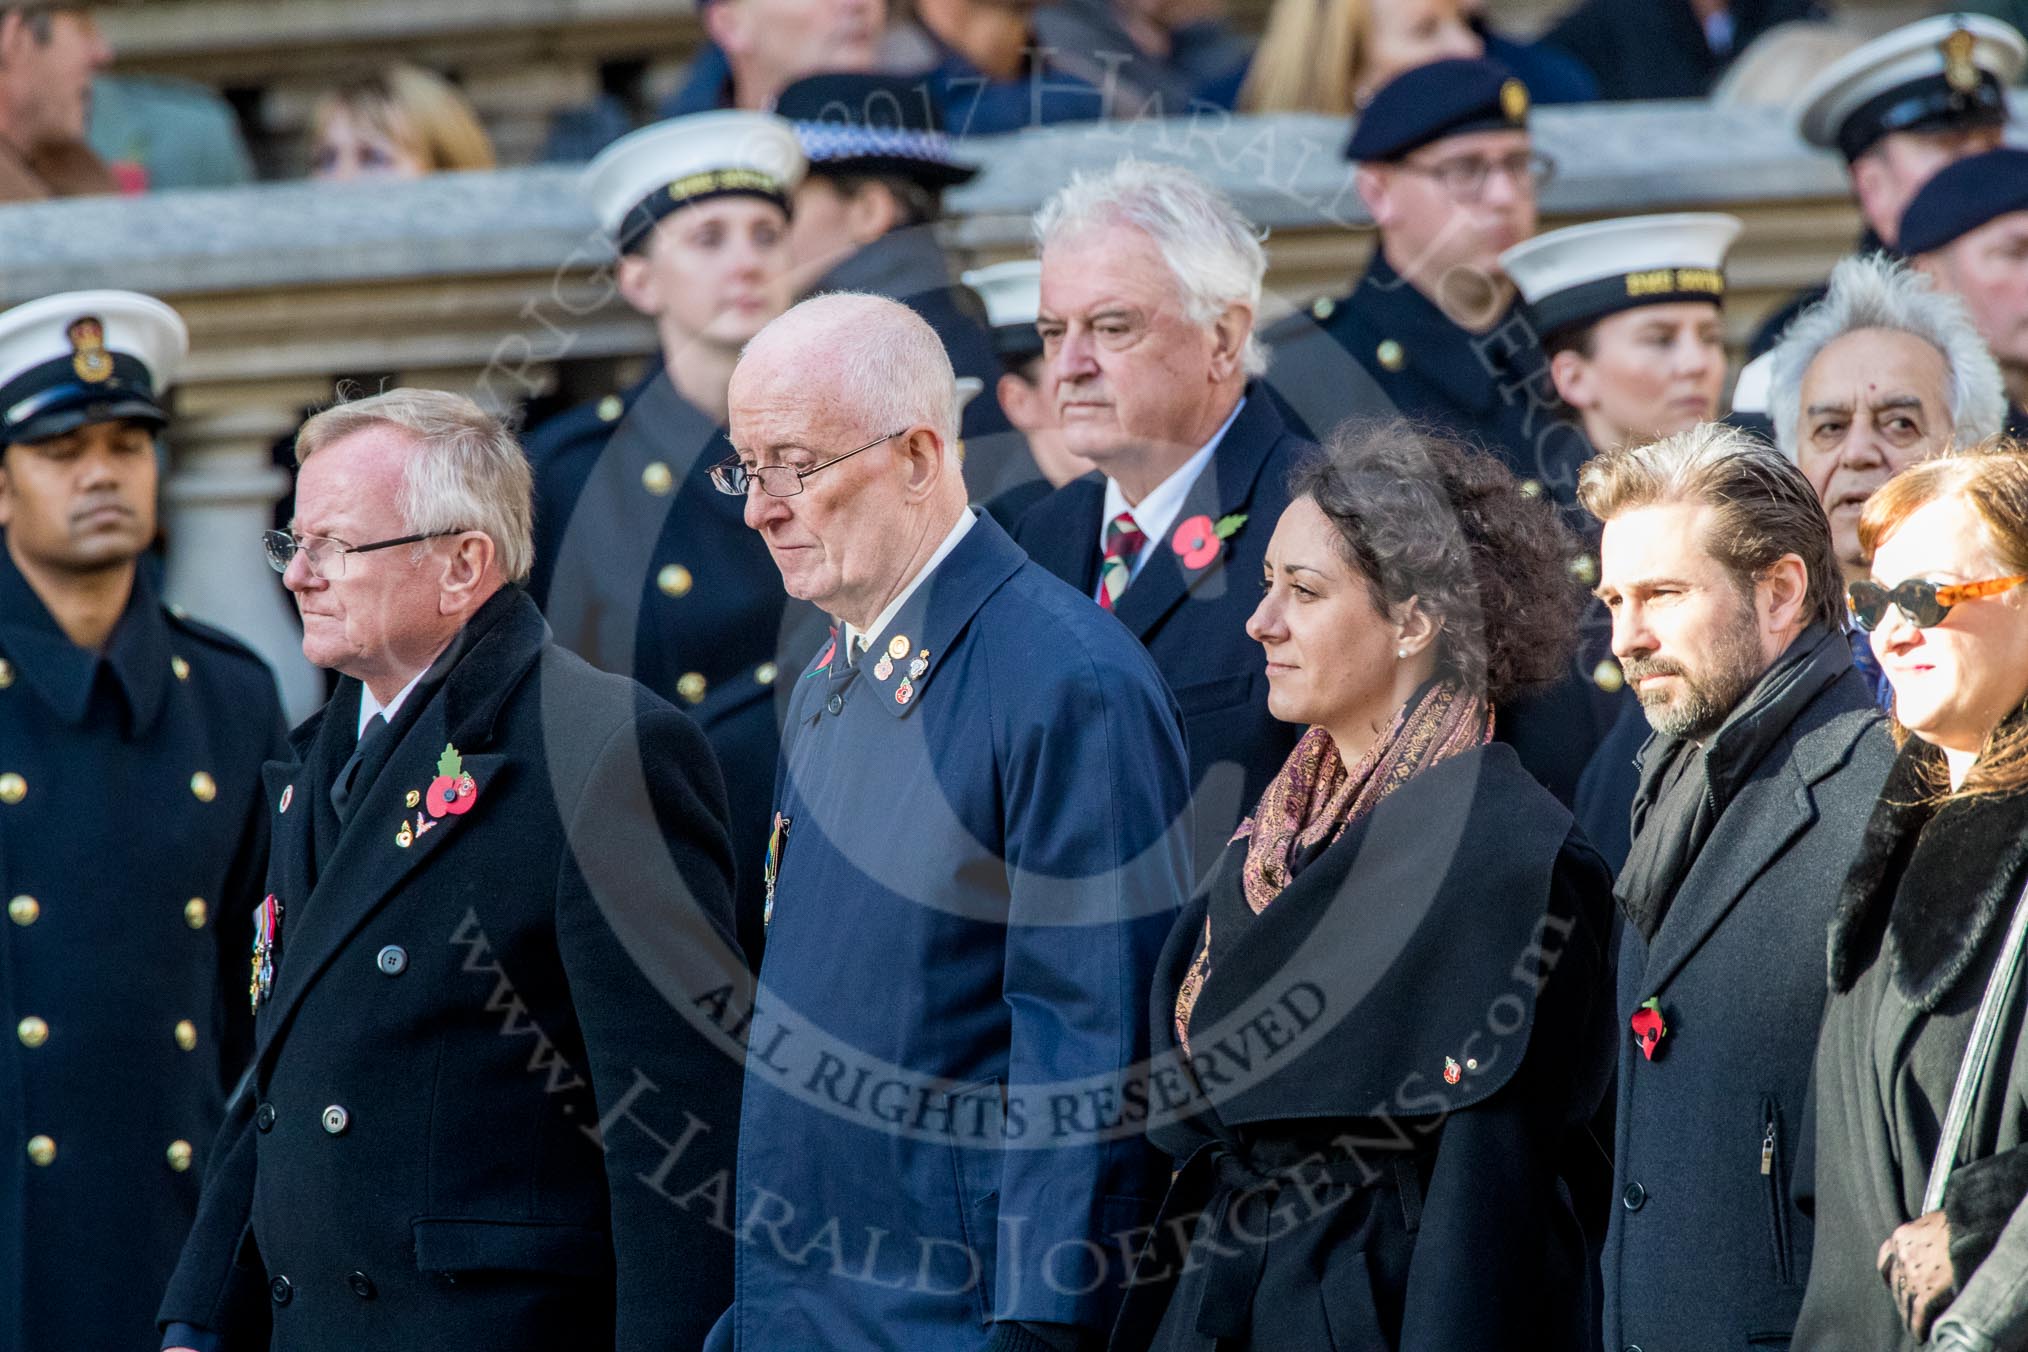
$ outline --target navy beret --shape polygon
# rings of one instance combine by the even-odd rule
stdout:
[[[1524,83],[1499,63],[1484,59],[1446,59],[1415,67],[1382,86],[1359,115],[1345,150],[1345,159],[1361,162],[1398,160],[1422,146],[1446,137],[1480,131],[1526,129],[1531,99]]]
[[[1903,254],[1916,255],[1941,249],[2002,215],[2028,209],[2028,149],[2001,148],[1966,157],[1942,169],[1927,182],[1906,207],[1900,223],[1897,244]]]

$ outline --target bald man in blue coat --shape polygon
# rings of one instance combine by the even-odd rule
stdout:
[[[715,1332],[713,1347],[1058,1352],[1102,1346],[1125,1281],[1125,1257],[1152,1216],[1161,1173],[1138,1136],[1149,1087],[1133,1078],[1147,1051],[1142,1008],[1160,946],[1189,887],[1187,763],[1178,712],[1150,658],[1124,627],[1028,559],[990,518],[970,511],[956,453],[952,373],[932,330],[905,307],[881,298],[841,293],[798,305],[752,341],[732,381],[730,425],[738,459],[720,474],[770,548],[788,591],[837,617],[836,633],[801,674],[789,710],[767,868],[769,938],[756,1002],[715,1011],[748,1042],[736,1205],[726,1217],[737,1237],[737,1301]]]

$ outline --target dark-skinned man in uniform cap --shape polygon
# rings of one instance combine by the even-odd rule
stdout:
[[[1600,452],[1612,452],[1684,431],[1717,418],[1727,370],[1722,310],[1726,255],[1743,227],[1738,218],[1718,213],[1675,213],[1586,223],[1546,233],[1505,251],[1500,264],[1522,295],[1528,319],[1544,345],[1558,394]],[[1616,720],[1581,777],[1575,809],[1587,837],[1616,869],[1630,846],[1629,815],[1639,779],[1635,757],[1650,732],[1637,700],[1621,687]],[[1588,584],[1597,582],[1596,563],[1588,554],[1575,562],[1577,576]],[[1616,663],[1594,667],[1613,686]]]
[[[1843,156],[1864,227],[1854,254],[1898,251],[1901,216],[1922,185],[1946,164],[2000,146],[2007,118],[2006,87],[2018,80],[2028,59],[2028,42],[2008,23],[1976,14],[1940,14],[1900,27],[1854,50],[1816,74],[1795,100],[1797,132],[1806,143]],[[1765,412],[1768,369],[1763,359],[1798,313],[1824,295],[1825,285],[1805,289],[1761,323],[1748,348],[1752,360],[1741,372],[1733,400],[1735,411]]]
[[[967,403],[961,427],[967,442],[1009,430],[995,393],[999,371],[983,303],[958,276],[935,236],[946,190],[974,179],[978,167],[958,161],[938,106],[920,80],[885,74],[841,72],[804,77],[785,87],[773,111],[791,121],[808,162],[808,173],[795,188],[790,234],[792,254],[806,295],[849,290],[890,296],[919,312],[939,335],[959,377],[977,381],[980,392]]]
[[[1530,143],[1528,89],[1499,64],[1485,59],[1446,59],[1411,69],[1384,85],[1360,114],[1345,153],[1357,165],[1356,186],[1374,219],[1378,241],[1367,269],[1348,296],[1324,299],[1268,328],[1265,337],[1273,352],[1268,384],[1303,427],[1326,430],[1348,417],[1406,416],[1482,445],[1503,459],[1529,494],[1548,494],[1580,535],[1590,533],[1575,505],[1576,475],[1592,449],[1557,397],[1548,360],[1499,263],[1501,253],[1535,234],[1538,191],[1553,167]],[[1500,729],[1532,774],[1569,804],[1584,766],[1616,715],[1617,670],[1606,670],[1603,626],[1595,612],[1570,677],[1514,703]],[[1573,586],[1582,585],[1592,546],[1573,547]]]
[[[259,1310],[272,1321],[272,1352],[412,1352],[416,1348],[693,1350],[731,1292],[732,1240],[686,1192],[730,1185],[741,1078],[739,1048],[695,1011],[743,983],[747,967],[733,937],[725,797],[711,749],[690,719],[628,678],[598,671],[558,646],[521,584],[531,564],[530,477],[521,449],[502,423],[459,394],[403,388],[318,413],[299,432],[295,521],[264,541],[304,617],[304,656],[342,674],[331,702],[291,735],[300,761],[264,766],[263,804],[274,842],[250,947],[254,1056],[218,1139],[196,1221],[161,1308],[166,1346],[234,1350],[260,1344],[233,1330]]]
[[[655,323],[661,349],[651,368],[635,385],[560,415],[531,432],[527,442],[535,477],[536,556],[530,589],[562,644],[599,667],[632,676],[691,715],[709,738],[727,777],[739,878],[742,943],[757,962],[760,948],[760,877],[778,742],[775,702],[786,608],[765,547],[742,522],[738,505],[710,488],[708,468],[731,453],[722,433],[727,382],[741,346],[790,302],[789,209],[804,160],[787,122],[766,113],[723,111],[683,117],[635,132],[606,148],[583,173],[582,186],[619,253],[614,280],[623,299]]]
[[[2009,147],[1981,153],[1950,165],[1929,181],[1910,204],[1901,222],[1902,246],[1914,267],[1930,276],[1940,289],[1958,296],[2001,368],[2008,394],[2007,432],[2018,438],[2028,434],[2028,151]]]
[[[265,865],[266,820],[259,808],[261,763],[285,752],[277,688],[266,666],[240,644],[164,605],[141,558],[157,534],[158,434],[166,422],[166,394],[188,347],[184,323],[166,304],[131,292],[95,291],[47,297],[0,315],[0,735],[0,1021],[0,1194],[10,1201],[0,1235],[0,1350],[155,1347],[154,1308],[193,1217],[212,1141],[250,1045],[245,944]]]

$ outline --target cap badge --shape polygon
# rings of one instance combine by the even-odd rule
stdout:
[[[88,383],[97,384],[109,380],[113,374],[113,362],[105,347],[104,327],[101,319],[87,316],[76,320],[69,326],[67,333],[74,350],[72,365],[79,378]]]
[[[1502,84],[1499,94],[1500,106],[1503,114],[1510,122],[1518,123],[1524,120],[1528,113],[1530,105],[1530,97],[1526,86],[1518,78],[1510,78]]]
[[[1979,70],[1973,59],[1975,44],[1974,35],[1965,28],[1957,28],[1945,37],[1940,45],[1944,63],[1944,78],[1951,89],[1961,94],[1969,94],[1977,89],[1980,81]]]

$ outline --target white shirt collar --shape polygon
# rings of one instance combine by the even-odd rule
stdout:
[[[885,608],[865,633],[871,639],[884,633],[904,604],[958,544],[976,523],[974,510],[968,507],[932,555],[916,575]],[[860,632],[848,624],[844,626],[847,653],[851,654]]]
[[[1144,496],[1139,504],[1129,506],[1116,480],[1107,476],[1103,512],[1100,520],[1098,550],[1104,554],[1106,526],[1123,511],[1130,512],[1146,541],[1131,564],[1130,577],[1137,575],[1155,543],[1165,539],[1191,489],[1212,458],[1217,448],[1245,405],[1246,398],[1243,394],[1231,412],[1202,448],[1180,467]]]
[[[365,683],[361,683],[361,698],[355,737],[361,736],[374,715],[379,714],[391,723],[408,696],[412,693],[428,670],[427,666],[415,674],[387,705],[382,706]]]

